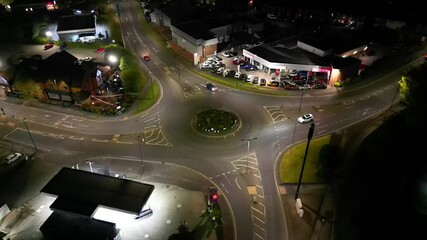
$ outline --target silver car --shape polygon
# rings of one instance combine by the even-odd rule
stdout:
[[[306,114],[302,115],[302,116],[298,118],[298,122],[301,123],[306,123],[314,120],[314,118],[313,114]]]
[[[18,160],[25,158],[26,161],[28,158],[28,156],[21,154],[23,153],[16,152],[11,154],[6,157],[6,164],[10,164],[9,165]]]

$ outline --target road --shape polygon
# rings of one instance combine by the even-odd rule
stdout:
[[[207,176],[217,185],[232,208],[235,223],[237,239],[287,239],[287,232],[283,209],[277,188],[276,167],[283,151],[290,145],[305,140],[309,125],[300,124],[295,121],[304,112],[314,112],[316,126],[315,137],[332,133],[365,119],[376,115],[387,109],[395,98],[395,83],[406,66],[371,84],[367,84],[362,88],[343,93],[320,94],[312,91],[288,97],[276,97],[239,91],[218,85],[219,91],[212,93],[204,88],[206,80],[195,75],[185,68],[181,68],[178,76],[175,68],[180,65],[163,51],[144,34],[137,11],[137,2],[119,2],[121,23],[126,48],[136,53],[140,58],[140,66],[151,74],[162,86],[162,99],[150,109],[141,115],[128,118],[113,118],[108,120],[78,113],[55,112],[50,108],[42,109],[23,106],[11,101],[3,101],[2,106],[8,117],[3,119],[1,131],[5,140],[11,143],[22,143],[30,148],[33,144],[22,121],[25,118],[38,149],[51,157],[56,154],[57,159],[47,160],[37,168],[44,177],[34,182],[25,177],[20,186],[24,188],[26,184],[39,184],[49,178],[58,166],[70,166],[92,157],[105,158],[133,158],[136,162],[140,157],[136,136],[142,136],[141,146],[144,158],[151,161],[175,163],[191,168]],[[221,138],[209,138],[194,132],[190,123],[193,116],[198,112],[209,108],[221,108],[235,113],[240,117],[242,124],[237,133]],[[258,204],[254,205],[246,187],[255,187]],[[28,193],[19,199],[12,199],[19,204],[34,193]],[[251,143],[248,155],[246,138],[257,137]],[[144,61],[141,55],[150,52],[151,61]],[[25,170],[21,169],[16,174],[26,176]],[[418,60],[412,64],[419,64]]]

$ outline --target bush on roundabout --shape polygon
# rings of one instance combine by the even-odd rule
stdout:
[[[222,110],[216,109],[208,109],[197,113],[193,121],[193,125],[196,130],[204,133],[205,134],[218,136],[216,135],[222,135],[230,133],[235,131],[236,127],[238,124],[238,117],[234,114],[230,112]]]

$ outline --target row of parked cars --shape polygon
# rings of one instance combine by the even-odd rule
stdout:
[[[227,67],[222,61],[223,59],[217,55],[213,55],[206,59],[206,61],[201,64],[200,68],[209,70],[213,73],[219,74],[225,77],[231,77],[263,86],[282,87],[288,90],[308,90],[313,88],[318,89],[327,89],[326,81],[318,79],[314,77],[307,77],[308,73],[303,71],[302,73],[297,70],[292,70],[287,73],[272,77],[268,82],[265,78],[261,78],[252,74],[239,71],[241,70],[252,71],[257,70],[256,66],[246,62],[243,56],[236,55],[237,53],[230,51],[225,51],[220,54],[226,58],[234,56],[234,59],[230,62],[234,65],[238,65],[238,70],[234,70],[226,68]]]

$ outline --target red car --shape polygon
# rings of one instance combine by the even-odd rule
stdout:
[[[145,61],[150,61],[150,57],[148,55],[144,55],[143,58]]]
[[[105,49],[103,48],[99,48],[95,51],[98,53],[103,54],[105,51]]]
[[[52,43],[48,43],[44,45],[44,50],[47,50],[53,47],[54,45]]]

